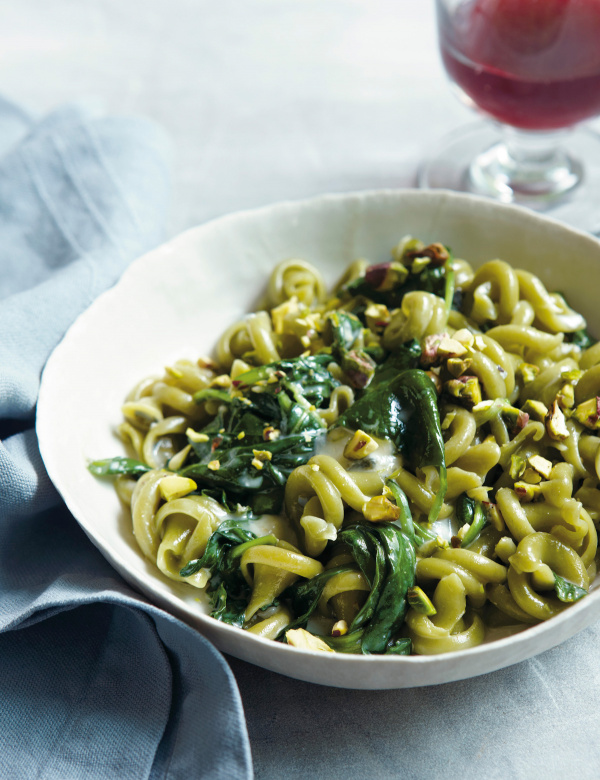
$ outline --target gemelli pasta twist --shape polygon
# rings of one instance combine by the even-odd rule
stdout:
[[[218,340],[214,358],[181,359],[155,377],[140,381],[125,400],[119,434],[130,455],[95,461],[88,466],[95,475],[115,478],[118,494],[131,511],[133,532],[142,554],[169,578],[202,592],[212,616],[261,637],[320,652],[404,655],[456,652],[551,618],[585,596],[595,575],[600,514],[600,346],[589,337],[583,317],[531,272],[511,267],[510,258],[493,259],[476,269],[442,245],[405,237],[391,251],[391,260],[373,265],[364,259],[353,260],[330,295],[319,271],[303,258],[279,262],[267,281],[262,309],[240,317]]]

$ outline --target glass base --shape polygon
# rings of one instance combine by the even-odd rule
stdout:
[[[460,128],[446,136],[432,156],[422,164],[418,176],[418,185],[423,188],[458,190],[487,196],[506,203],[513,203],[524,206],[565,222],[579,229],[600,234],[600,135],[582,125],[561,134],[559,151],[550,155],[542,148],[537,158],[528,155],[528,164],[524,167],[507,151],[506,140],[510,150],[510,132],[488,121],[482,121]],[[552,165],[547,164],[552,156]]]

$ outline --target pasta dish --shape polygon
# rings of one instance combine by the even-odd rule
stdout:
[[[374,265],[355,259],[330,294],[318,270],[305,260],[285,260],[272,271],[260,309],[231,325],[218,341],[214,358],[180,359],[158,376],[142,380],[126,397],[118,433],[130,453],[89,463],[93,475],[112,478],[119,496],[131,509],[134,536],[142,552],[164,575],[205,593],[211,616],[261,637],[316,651],[371,654],[438,654],[477,646],[496,628],[521,629],[557,615],[587,594],[596,573],[597,525],[600,518],[600,345],[589,337],[583,317],[533,275],[496,258],[475,269],[444,246],[406,237],[393,248],[390,261]]]

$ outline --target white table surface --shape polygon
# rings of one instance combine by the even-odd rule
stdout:
[[[226,212],[327,192],[414,185],[418,163],[441,136],[473,117],[451,94],[437,55],[432,0],[120,0],[21,0],[3,4],[0,28],[0,92],[39,114],[67,101],[94,99],[109,113],[139,113],[159,121],[174,141],[173,204],[169,227],[170,235]],[[579,690],[585,681],[577,680],[577,663],[595,652],[599,631],[592,628],[564,645],[518,667],[463,683],[404,691],[368,692],[343,691],[294,681],[230,658],[245,705],[257,778],[426,778],[447,777],[592,778],[598,776],[598,717],[592,702],[569,698],[571,674]],[[559,701],[548,681],[561,682]],[[570,721],[561,721],[566,706]]]
[[[4,4],[0,29],[0,91],[39,112],[78,98],[96,98],[109,112],[142,113],[163,124],[175,143],[174,193],[171,229],[173,233],[229,211],[333,191],[412,185],[418,160],[443,132],[472,117],[451,94],[439,63],[435,39],[433,3],[428,0],[129,0],[21,0]]]

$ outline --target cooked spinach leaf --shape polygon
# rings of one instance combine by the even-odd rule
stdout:
[[[144,463],[131,458],[120,456],[98,460],[92,462],[88,465],[88,469],[94,476],[105,477],[113,477],[122,475],[127,476],[138,477],[150,470],[150,467]]]
[[[272,513],[279,513],[283,497],[283,490],[291,472],[297,467],[307,462],[314,453],[315,439],[320,432],[314,431],[314,437],[306,433],[283,436],[271,442],[261,442],[260,451],[256,449],[256,445],[235,446],[230,439],[223,444],[219,444],[211,453],[209,462],[193,463],[178,471],[180,475],[191,478],[199,485],[221,489],[230,501],[234,499],[242,503],[248,503],[255,514]],[[270,460],[259,460],[256,456],[255,452],[267,453],[271,456]],[[220,465],[215,470],[214,461]]]
[[[405,535],[413,544],[417,548],[426,542],[437,539],[438,534],[434,531],[420,523],[414,521],[407,496],[394,479],[388,478],[386,481],[386,485],[390,490],[396,504],[400,510],[400,516],[398,520],[398,524]]]
[[[467,547],[476,540],[485,526],[487,525],[488,521],[481,502],[471,498],[466,493],[462,493],[457,499],[455,507],[456,511],[456,517],[459,527],[469,526],[461,541],[461,547]]]
[[[415,368],[401,368],[416,357],[408,350],[398,355],[394,355],[378,368],[370,385],[362,395],[338,420],[336,424],[355,430],[360,429],[379,438],[391,440],[397,449],[406,459],[412,469],[434,466],[439,470],[440,486],[428,520],[435,521],[444,498],[446,489],[446,474],[444,444],[441,428],[435,385],[426,372]]]
[[[400,530],[392,524],[378,524],[370,532],[378,537],[378,542],[382,545],[386,562],[386,571],[382,589],[373,613],[362,639],[361,647],[363,654],[378,653],[385,653],[392,644],[404,621],[407,609],[407,589],[414,585],[416,560],[413,546]]]
[[[572,343],[583,350],[587,349],[596,343],[585,328],[574,332],[565,334],[565,341]]]
[[[362,339],[363,325],[360,319],[355,315],[351,313],[339,310],[328,313],[326,321],[331,331],[332,349],[332,354],[335,355],[356,348],[362,347]]]
[[[239,567],[239,556],[235,553],[241,545],[256,543],[257,535],[243,527],[240,518],[236,517],[223,521],[209,539],[204,553],[201,558],[190,561],[180,572],[181,577],[188,577],[204,568],[210,569],[210,579],[206,590],[212,605],[211,616],[219,620],[239,626],[243,626],[245,610],[251,594],[251,589],[246,582]]]
[[[555,583],[555,591],[560,601],[567,603],[572,603],[577,601],[587,595],[587,591],[573,583],[561,577],[553,571]]]
[[[359,318],[352,313],[341,311],[334,311],[327,314],[327,322],[330,333],[332,355],[339,364],[351,385],[356,388],[365,388],[371,380],[375,371],[376,363],[372,356],[364,349],[363,338],[363,325]]]
[[[237,377],[230,392],[210,389],[200,391],[195,396],[195,401],[217,400],[221,402],[217,415],[201,432],[207,437],[206,441],[195,441],[196,436],[189,439],[194,453],[179,474],[194,479],[202,490],[221,491],[229,501],[248,504],[256,514],[280,513],[285,485],[292,471],[309,460],[314,453],[317,439],[326,432],[326,427],[316,409],[328,401],[332,391],[339,383],[327,369],[332,361],[331,355],[317,355],[284,360],[254,368]]]
[[[409,273],[404,279],[400,276],[397,281],[388,288],[384,284],[384,289],[381,288],[380,275],[376,273],[380,268],[390,267],[392,263],[387,263],[380,266],[372,266],[365,275],[359,277],[344,287],[342,292],[354,296],[363,296],[376,303],[385,304],[389,309],[400,308],[404,295],[410,292],[417,291],[423,291],[431,293],[445,299],[446,295],[446,275],[444,266],[427,266],[418,274]]]
[[[265,382],[267,391],[273,392],[268,383],[277,384],[294,394],[294,385],[302,388],[301,394],[306,401],[318,407],[330,396],[332,390],[339,384],[329,372],[328,367],[332,360],[331,356],[323,354],[286,359],[255,368],[238,376],[233,383],[234,388],[244,391],[260,382]]]
[[[214,592],[210,593],[212,606],[211,617],[226,623],[239,627],[243,627],[245,611],[248,603],[248,599],[246,595],[239,598],[232,598],[228,593],[224,583],[222,581]]]
[[[414,584],[415,570],[415,554],[410,540],[394,524],[361,522],[347,527],[338,536],[337,543],[346,545],[369,584],[371,588],[366,600],[349,627],[349,634],[344,638],[321,637],[339,652],[360,652],[367,654],[398,653],[406,644],[398,635],[407,610],[407,590]],[[298,617],[287,629],[305,625],[314,611],[327,581],[337,574],[356,569],[350,564],[325,570],[313,579],[294,583],[281,597],[290,600],[292,608]]]
[[[309,580],[301,579],[284,591],[283,598],[290,599],[293,610],[297,617],[290,625],[286,626],[285,630],[306,626],[307,621],[316,609],[320,597],[326,584],[330,579],[338,574],[353,571],[353,567],[349,564],[325,570]]]
[[[412,642],[410,638],[404,637],[395,641],[389,645],[385,654],[406,655],[411,655],[412,651]]]
[[[223,521],[211,535],[201,558],[190,561],[180,572],[180,576],[187,577],[198,572],[202,567],[214,571],[222,568],[224,559],[231,548],[256,538],[256,534],[242,527],[238,518],[232,518]]]

